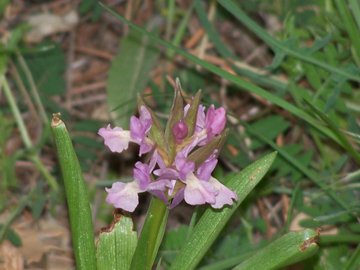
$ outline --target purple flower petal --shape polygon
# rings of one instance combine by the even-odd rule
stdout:
[[[200,104],[198,108],[196,123],[195,130],[196,133],[201,132],[205,127],[205,106],[204,106]]]
[[[222,107],[215,109],[214,105],[211,105],[206,113],[205,126],[208,131],[208,133],[210,133],[214,135],[218,135],[219,134],[224,130],[226,122],[226,112],[224,108]]]
[[[215,155],[211,155],[204,163],[200,165],[197,171],[197,175],[199,179],[206,181],[208,181],[212,173],[216,166],[218,161]]]
[[[140,149],[139,154],[140,156],[145,153],[151,151],[152,147],[152,142],[146,137],[150,130],[152,123],[151,115],[149,111],[147,110],[145,106],[141,106],[140,109],[140,114],[139,118],[132,116],[130,120],[130,135],[134,142],[138,143],[140,145]]]
[[[185,188],[181,188],[183,189],[178,190],[173,199],[169,207],[169,209],[173,209],[174,208],[181,203],[184,199],[184,194]]]
[[[140,143],[139,156],[141,156],[146,153],[150,152],[152,150],[153,146],[151,143],[148,142],[151,141],[146,139],[148,138],[146,138]]]
[[[133,176],[136,182],[138,183],[140,190],[145,191],[150,183],[151,181],[150,174],[151,172],[148,164],[145,164],[141,162],[136,162],[135,167],[133,171]]]
[[[175,162],[174,162],[179,174],[179,178],[184,181],[186,177],[189,172],[193,172],[195,169],[195,163],[190,161],[187,161],[186,157],[183,152],[179,152],[176,156],[175,158]]]
[[[110,124],[105,128],[103,128],[99,129],[98,134],[104,139],[104,143],[112,152],[116,152],[121,153],[122,151],[127,149],[130,141],[131,141],[130,132],[119,127],[111,128]]]
[[[145,134],[149,134],[148,133],[150,130],[152,124],[152,120],[150,112],[149,112],[145,106],[141,106],[140,109],[140,121],[142,124]]]
[[[138,194],[138,193],[142,191],[140,190],[138,185],[136,181],[128,183],[116,182],[114,183],[111,188],[106,188],[106,191],[108,194],[106,198],[106,202],[113,205],[116,208],[120,208],[129,212],[133,212],[139,203]]]
[[[237,200],[238,198],[235,192],[232,191],[228,188],[222,184],[216,179],[212,177],[209,179],[209,183],[217,190],[218,190],[218,194],[215,197],[215,202],[211,204],[212,207],[217,209],[222,208],[225,204],[230,205],[234,204],[233,203],[233,200]]]
[[[213,185],[206,181],[199,180],[193,173],[189,173],[186,178],[186,186],[184,192],[184,198],[187,203],[191,205],[199,205],[207,203],[212,204],[216,202],[215,196],[216,196],[218,192],[213,186]]]
[[[148,186],[147,191],[148,191],[163,201],[164,201],[164,203],[168,204],[168,199],[165,195],[164,192],[169,185],[170,185],[170,181],[168,180],[158,180],[153,182]]]

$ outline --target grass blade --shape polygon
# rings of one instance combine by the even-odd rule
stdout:
[[[360,165],[360,155],[351,144],[348,140],[343,133],[341,133],[335,122],[332,120],[324,113],[315,106],[309,101],[305,100],[306,103],[317,116],[321,118],[321,120],[325,122],[337,137],[344,149],[353,157],[356,162]]]
[[[255,187],[269,169],[275,158],[277,153],[273,152],[256,161],[237,174],[229,178],[227,182],[227,186],[238,194],[238,201],[230,207],[227,207],[220,210],[214,210],[209,207],[195,226],[192,233],[189,238],[189,241],[185,244],[180,252],[177,256],[170,270],[180,270],[185,269],[189,270],[195,268],[219,234],[229,219],[252,189]]]
[[[360,82],[360,77],[347,72],[343,70],[329,65],[299,51],[293,49],[287,46],[275,39],[271,36],[265,31],[255,22],[242,11],[233,1],[227,0],[217,0],[221,5],[237,19],[247,27],[261,39],[266,43],[275,51],[287,54],[300,60],[313,64],[322,68],[327,71],[332,73],[337,74],[351,80],[355,81]]]
[[[93,226],[89,200],[87,190],[82,175],[81,169],[69,135],[65,125],[62,120],[57,117],[59,116],[54,114],[51,125],[63,177],[67,202],[69,213],[70,224],[72,237],[72,242],[76,263],[76,269],[81,270],[89,270],[96,269],[95,247]]]
[[[130,269],[131,261],[136,247],[137,241],[137,236],[135,231],[133,231],[133,223],[131,218],[123,216],[118,216],[114,222],[111,226],[109,231],[105,231],[100,234],[96,252],[97,258],[97,270],[101,270],[120,269],[125,270]]]
[[[256,253],[248,259],[233,269],[234,270],[263,270],[278,269],[305,259],[315,254],[319,248],[317,243],[318,239],[318,235],[316,231],[307,229],[299,232],[291,232],[286,234],[268,245]]]
[[[146,217],[134,255],[132,260],[130,269],[135,270],[148,270],[152,269],[156,256],[164,234],[167,221],[168,213],[168,209],[164,202],[154,197],[151,201]]]
[[[317,174],[305,167],[292,156],[285,151],[279,147],[273,142],[261,134],[257,132],[251,126],[244,122],[241,123],[246,127],[247,132],[248,132],[261,140],[265,142],[269,145],[275,150],[287,161],[298,170],[306,176],[315,184],[318,186],[326,193],[340,206],[350,212],[352,212],[351,208],[347,204],[346,202],[342,200],[339,196],[324,183],[318,179],[322,179]]]

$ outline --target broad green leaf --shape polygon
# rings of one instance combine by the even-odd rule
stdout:
[[[130,269],[131,260],[135,250],[137,243],[137,236],[135,231],[133,231],[133,223],[130,217],[123,216],[115,217],[115,220],[108,231],[104,231],[100,233],[96,251],[97,263],[97,270],[103,270],[118,269],[125,270]]]
[[[151,270],[153,266],[155,259],[163,237],[165,230],[168,215],[169,211],[167,207],[164,202],[154,197],[151,201],[146,217],[139,239],[134,255],[132,260],[130,269],[135,270]]]
[[[107,83],[107,100],[110,111],[114,110],[114,118],[116,125],[127,128],[129,123],[129,116],[135,111],[137,94],[143,90],[149,78],[148,74],[153,67],[159,53],[157,49],[151,45],[148,37],[144,37],[135,31],[131,31],[128,36],[123,38],[120,45],[120,50],[117,56],[113,59],[111,67],[109,71],[109,77]],[[131,101],[124,104],[124,101]],[[118,106],[123,103],[123,106]]]
[[[76,269],[83,270],[87,270],[96,269],[96,261],[94,235],[90,205],[87,189],[83,179],[81,169],[70,138],[64,123],[58,117],[58,115],[54,115],[51,124],[53,135],[57,149],[58,157],[63,177],[67,202],[69,213],[70,224],[73,248],[76,262]]]
[[[194,269],[218,236],[232,215],[250,192],[258,183],[269,169],[276,156],[276,152],[273,152],[254,162],[239,173],[228,178],[226,182],[228,187],[237,193],[238,199],[232,206],[217,210],[208,208],[194,228],[188,242],[183,247],[181,251],[176,258],[170,270]]]
[[[316,231],[307,229],[299,232],[292,232],[288,233],[276,240],[257,252],[248,259],[233,269],[234,270],[264,270],[279,269],[305,259],[315,254],[318,249],[318,235]]]
[[[268,139],[271,140],[275,139],[278,135],[286,131],[289,127],[290,126],[288,122],[282,117],[278,115],[272,115],[267,117],[266,117],[259,120],[250,126],[253,128],[253,129],[262,134]],[[259,140],[256,139],[252,141],[251,148],[253,149],[257,149],[262,146],[264,146],[264,143]]]
[[[52,48],[45,51],[39,49],[39,51],[35,53],[23,55],[27,65],[30,70],[36,85],[38,91],[41,96],[43,101],[46,101],[47,97],[45,96],[58,95],[64,93],[65,86],[65,82],[64,75],[66,65],[64,53],[58,45],[51,44]],[[26,77],[22,67],[18,64],[19,68],[18,69],[21,75],[24,79],[26,86],[30,87],[30,83],[25,79]],[[43,43],[38,45],[38,48],[49,45],[48,43]],[[43,102],[44,105],[47,106],[47,102]]]

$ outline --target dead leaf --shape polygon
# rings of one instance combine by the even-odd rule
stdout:
[[[28,219],[20,223],[15,224],[13,227],[14,231],[21,237],[22,243],[20,250],[25,260],[26,264],[30,264],[34,262],[39,262],[43,256],[55,252],[58,254],[64,254],[64,256],[68,256],[71,254],[70,237],[69,229],[61,224],[56,220],[51,217],[45,217],[37,222]]]
[[[0,270],[20,270],[24,269],[24,264],[23,257],[21,253],[18,248],[14,247],[8,240],[5,240],[0,246]]]
[[[76,11],[73,10],[62,16],[57,15],[48,13],[33,15],[28,18],[27,23],[33,28],[27,34],[25,38],[27,42],[31,42],[33,43],[40,42],[44,37],[55,34],[61,32],[66,32],[70,31],[77,25],[79,21],[79,17]]]

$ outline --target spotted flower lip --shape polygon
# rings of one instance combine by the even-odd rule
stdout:
[[[136,162],[133,171],[133,181],[128,183],[114,182],[111,188],[106,188],[107,195],[106,201],[115,207],[131,212],[135,210],[139,202],[139,193],[147,192],[159,198],[171,208],[175,207],[183,201],[191,205],[200,205],[207,204],[216,209],[233,204],[237,199],[237,195],[218,180],[211,176],[218,162],[219,147],[227,134],[225,130],[226,120],[226,112],[224,108],[216,108],[212,104],[208,109],[199,103],[200,95],[197,94],[198,102],[193,101],[183,107],[184,101],[182,97],[181,90],[177,87],[171,114],[178,114],[174,117],[170,116],[167,131],[162,130],[159,121],[149,108],[144,105],[139,106],[139,117],[134,116],[130,117],[130,130],[124,130],[120,127],[113,128],[109,125],[99,130],[98,134],[104,139],[104,143],[111,151],[120,153],[128,148],[130,142],[140,145],[139,156],[148,153],[148,162]]]

